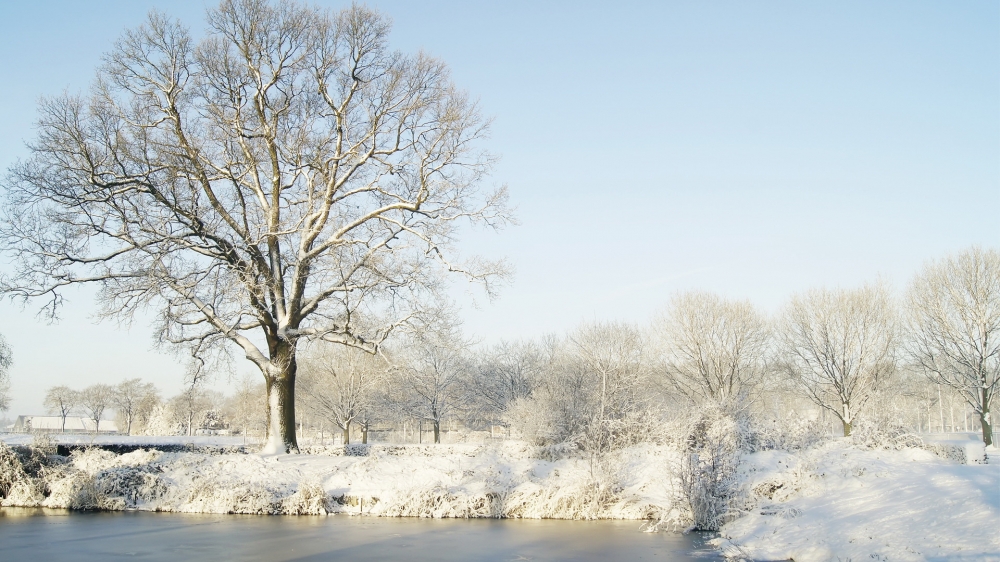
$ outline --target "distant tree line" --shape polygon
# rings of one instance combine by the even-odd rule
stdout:
[[[647,327],[617,321],[586,324],[566,335],[476,348],[462,335],[455,321],[448,318],[390,343],[379,357],[342,346],[319,344],[306,349],[299,373],[305,416],[339,430],[347,443],[352,427],[359,427],[363,441],[374,424],[408,427],[426,425],[439,443],[444,422],[454,422],[473,430],[501,428],[540,443],[573,442],[598,446],[641,437],[641,429],[692,406],[714,408],[725,412],[783,417],[809,414],[838,424],[846,437],[860,423],[904,426],[915,430],[976,429],[991,444],[994,397],[1000,383],[1000,255],[996,250],[975,248],[929,264],[913,279],[903,299],[896,299],[882,282],[851,289],[817,289],[793,296],[779,313],[770,318],[748,302],[699,291],[678,294]]]

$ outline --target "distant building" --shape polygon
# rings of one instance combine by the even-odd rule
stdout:
[[[17,418],[10,430],[15,433],[30,433],[34,432],[55,433],[63,432],[63,419],[59,416],[48,416],[22,415]],[[95,429],[95,422],[91,419],[83,417],[72,417],[68,416],[65,421],[65,433],[93,433]],[[111,420],[101,420],[99,434],[114,434],[119,432],[116,423]]]

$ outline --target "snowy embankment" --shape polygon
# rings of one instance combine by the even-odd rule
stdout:
[[[91,509],[117,509],[217,513],[296,514],[350,513],[383,516],[563,518],[574,519],[657,519],[670,517],[670,482],[664,475],[673,455],[667,448],[650,446],[632,448],[597,462],[587,458],[537,459],[535,447],[509,442],[490,445],[396,446],[391,445],[353,448],[366,456],[343,456],[343,448],[329,448],[318,454],[266,456],[239,454],[170,453],[142,450],[120,455],[97,449],[75,452],[64,463],[36,469],[40,478],[23,478],[12,486],[1,505]]]
[[[115,510],[128,509],[212,513],[292,514],[346,513],[381,516],[647,519],[660,522],[652,528],[682,528],[690,523],[690,512],[678,485],[682,454],[672,446],[639,445],[597,459],[577,454],[559,454],[514,441],[481,445],[382,445],[339,447],[305,449],[308,454],[270,456],[141,450],[119,455],[95,448],[73,452],[67,459],[46,455],[38,448],[23,448],[19,455],[0,443],[0,494],[2,505]],[[992,464],[963,464],[954,451],[965,451],[981,459],[982,446],[963,442],[928,444],[926,449],[864,450],[841,438],[793,452],[774,450],[743,455],[738,474],[739,492],[730,502],[737,518],[722,527],[718,545],[728,557],[762,560],[1000,560],[1000,451],[990,450]]]
[[[1000,560],[1000,451],[990,449],[991,464],[960,464],[922,449],[911,448],[898,451],[854,449],[844,440],[836,440],[793,455],[783,451],[768,451],[745,456],[741,469],[748,513],[724,526],[716,542],[728,556],[760,560],[794,560],[798,562],[837,560]]]

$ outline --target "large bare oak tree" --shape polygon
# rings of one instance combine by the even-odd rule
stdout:
[[[480,186],[492,160],[477,144],[488,129],[474,102],[453,86],[445,64],[424,54],[406,55],[388,49],[388,19],[361,5],[334,14],[288,2],[270,4],[262,0],[226,0],[208,14],[205,36],[196,42],[181,24],[153,12],[145,25],[125,33],[105,59],[89,96],[65,95],[43,100],[30,158],[10,169],[0,237],[19,269],[0,281],[0,292],[26,299],[43,298],[48,314],[55,314],[62,302],[61,290],[70,285],[95,282],[106,315],[128,315],[151,304],[162,311],[161,339],[189,346],[197,359],[228,341],[258,367],[266,382],[269,426],[265,453],[296,450],[294,403],[297,345],[304,338],[317,338],[374,351],[391,330],[419,316],[426,303],[439,293],[442,275],[452,270],[487,283],[503,270],[500,264],[474,259],[461,263],[452,248],[460,218],[498,227],[506,221],[505,190],[483,191]]]

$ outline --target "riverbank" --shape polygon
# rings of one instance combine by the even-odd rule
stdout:
[[[380,445],[350,448],[345,455],[343,447],[315,448],[315,454],[265,456],[242,454],[214,454],[141,450],[119,455],[97,448],[76,452],[66,459],[40,471],[40,477],[13,485],[2,505],[83,509],[125,509],[195,513],[306,514],[345,513],[383,516],[596,519],[643,519],[672,517],[671,480],[664,477],[676,454],[664,446],[636,447],[597,459],[581,456],[541,459],[536,448],[516,441],[481,445]]]
[[[37,450],[24,460],[24,474],[12,479],[1,505],[101,510],[129,510],[199,513],[280,514],[343,514],[392,517],[453,518],[614,519],[658,521],[657,528],[681,530],[690,524],[690,506],[681,492],[682,454],[670,445],[639,445],[599,457],[535,447],[521,442],[505,441],[475,445],[378,445],[305,449],[308,454],[267,456],[234,453],[170,452],[146,449],[120,454],[95,448],[75,451],[67,458],[48,456],[45,466]],[[1000,560],[1000,464],[962,464],[952,449],[936,445],[898,450],[865,450],[844,439],[833,439],[793,452],[774,450],[742,455],[728,517],[716,545],[733,559],[856,560]]]

